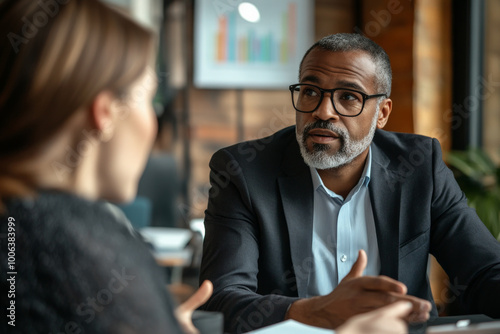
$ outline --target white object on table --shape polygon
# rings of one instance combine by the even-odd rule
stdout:
[[[180,250],[186,247],[192,236],[192,232],[188,229],[177,228],[157,227],[146,227],[139,230],[141,234],[147,242],[151,243],[155,250],[159,252],[166,250]]]
[[[195,232],[199,232],[201,234],[202,238],[203,239],[204,239],[205,233],[204,219],[202,218],[195,218],[197,219],[192,219],[189,224],[190,225],[190,229]]]
[[[334,334],[336,331],[306,325],[302,323],[292,320],[287,320],[274,325],[273,325],[257,330],[248,333],[261,334],[279,334],[283,333],[292,334]]]

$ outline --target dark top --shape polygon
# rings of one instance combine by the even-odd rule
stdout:
[[[102,202],[91,202],[70,194],[58,192],[43,192],[34,199],[15,199],[7,202],[7,210],[0,218],[0,240],[1,332],[5,333],[182,333],[174,316],[174,305],[166,290],[165,277],[144,243],[132,235],[127,227],[118,221]],[[14,220],[15,250],[8,240],[9,216]],[[11,250],[15,251],[15,265],[9,269],[8,257]],[[12,311],[7,309],[15,301],[15,318]],[[8,324],[15,319],[15,328]]]

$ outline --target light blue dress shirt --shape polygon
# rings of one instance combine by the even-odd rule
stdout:
[[[349,272],[357,258],[359,249],[364,249],[368,256],[368,263],[363,275],[380,275],[380,260],[374,220],[368,188],[371,175],[371,148],[362,175],[357,185],[353,188],[345,199],[341,196],[326,188],[315,168],[310,168],[311,172],[314,190],[314,204],[312,254],[313,264],[307,278],[306,291],[299,291],[299,297],[311,297],[330,293]]]

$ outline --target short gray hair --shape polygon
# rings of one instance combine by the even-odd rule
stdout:
[[[324,37],[311,46],[306,52],[300,63],[299,72],[299,81],[301,76],[302,65],[307,55],[315,48],[320,48],[327,51],[336,52],[363,51],[369,54],[373,61],[377,69],[376,76],[377,93],[386,93],[388,98],[391,92],[392,76],[392,72],[389,57],[383,48],[370,39],[359,34],[351,33],[340,33]]]

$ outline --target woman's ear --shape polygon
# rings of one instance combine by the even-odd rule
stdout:
[[[90,107],[90,113],[91,125],[96,129],[99,134],[99,139],[102,141],[109,141],[113,136],[117,123],[119,119],[117,110],[117,98],[111,91],[103,91],[96,96]]]
[[[386,124],[389,118],[389,116],[392,110],[392,100],[388,98],[387,98],[385,99],[384,99],[380,106],[380,110],[377,121],[377,128],[382,129]]]

